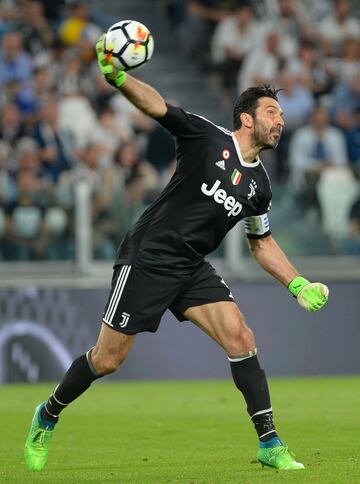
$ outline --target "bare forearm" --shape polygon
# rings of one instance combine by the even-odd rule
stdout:
[[[145,114],[153,118],[160,118],[166,114],[167,108],[164,100],[157,90],[145,83],[136,79],[128,74],[126,80],[119,90],[129,101]]]
[[[285,254],[273,238],[271,236],[263,239],[249,240],[249,244],[252,255],[256,258],[257,262],[262,266],[262,268],[270,274],[285,286],[287,287],[289,284],[299,273],[290,262]]]

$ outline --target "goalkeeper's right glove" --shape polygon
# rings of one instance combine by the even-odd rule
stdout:
[[[289,291],[297,298],[299,305],[308,311],[313,312],[318,310],[322,308],[326,303],[328,299],[329,291],[327,286],[319,282],[311,283],[307,280],[301,276],[297,276],[292,280],[288,286]]]
[[[99,67],[107,82],[113,86],[118,88],[122,86],[125,81],[127,76],[125,72],[117,69],[112,65],[112,63],[107,60],[106,56],[103,51],[104,39],[104,33],[99,38],[96,43],[96,51],[97,59]]]

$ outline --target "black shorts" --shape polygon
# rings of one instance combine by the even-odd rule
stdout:
[[[115,266],[112,281],[112,286],[103,315],[103,322],[114,329],[126,334],[134,334],[145,331],[154,332],[158,329],[162,315],[169,308],[179,321],[184,321],[183,313],[188,308],[220,301],[234,301],[231,293],[224,281],[207,261],[203,261],[193,273],[182,275],[178,273],[158,273],[147,267],[141,266],[121,265]]]

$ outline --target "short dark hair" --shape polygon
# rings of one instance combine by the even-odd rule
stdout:
[[[272,86],[267,84],[263,84],[265,85],[251,87],[242,92],[237,101],[234,107],[233,114],[233,127],[235,131],[240,128],[242,124],[240,118],[241,113],[247,113],[254,117],[255,117],[255,111],[259,104],[258,102],[259,98],[265,97],[269,97],[277,101],[278,101],[277,93],[283,89],[276,89]]]

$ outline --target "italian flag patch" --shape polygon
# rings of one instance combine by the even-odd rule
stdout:
[[[231,178],[233,185],[238,185],[240,181],[242,174],[236,169],[234,169],[233,174],[232,172]]]

